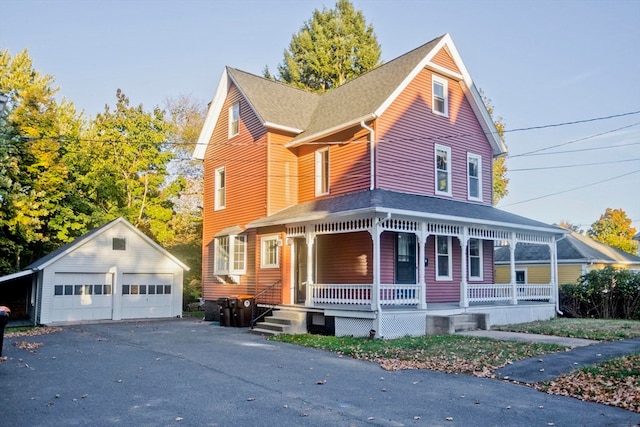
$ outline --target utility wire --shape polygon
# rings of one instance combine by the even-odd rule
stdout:
[[[579,142],[589,139],[604,135],[635,126],[639,125],[640,122],[637,122],[630,125],[625,126],[600,133],[588,136],[574,140],[559,144],[550,146],[527,152],[515,155],[509,155],[508,158],[515,158],[525,156],[559,147]]]
[[[570,153],[590,151],[601,150],[608,150],[616,148],[625,147],[635,145],[639,145],[640,142],[634,142],[632,143],[624,144],[620,144],[612,146],[605,146],[588,148],[571,150],[558,151],[554,152],[546,153],[540,153],[530,154],[526,156],[537,156],[550,155]]]
[[[516,202],[507,204],[500,207],[506,207],[516,205],[549,197],[581,189],[585,188],[610,181],[617,179],[640,172],[640,170],[636,170],[631,172],[620,175],[610,178],[596,182],[577,187],[557,192],[537,197]]]
[[[587,166],[601,165],[605,164],[620,163],[636,161],[640,161],[640,158],[636,158],[632,159],[628,159],[612,161],[604,162],[587,163],[570,165],[551,166],[545,167],[530,168],[508,169],[508,172],[525,171],[543,170],[554,169],[569,168]]]

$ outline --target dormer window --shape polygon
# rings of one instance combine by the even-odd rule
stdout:
[[[441,78],[434,75],[432,78],[432,109],[433,113],[444,116],[448,116],[448,84],[447,80]]]
[[[233,137],[239,133],[239,103],[234,103],[229,109],[229,138]]]

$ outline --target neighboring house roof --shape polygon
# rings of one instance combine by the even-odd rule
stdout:
[[[483,130],[490,142],[494,155],[506,154],[506,147],[501,140],[477,90],[458,53],[449,34],[445,34],[332,90],[322,94],[311,93],[229,67],[225,68],[210,107],[193,156],[197,159],[203,159],[223,106],[231,82],[237,86],[264,126],[290,131],[296,135],[288,146],[292,146],[317,139],[380,116],[421,70],[428,66],[443,74],[463,81],[468,100]],[[430,61],[442,49],[446,49],[454,61],[460,73],[448,70]]]
[[[636,233],[633,237],[632,240],[635,240],[640,242],[640,232]]]
[[[119,224],[124,225],[154,248],[169,258],[187,272],[190,268],[155,242],[141,231],[122,217],[120,217],[102,226],[92,230],[77,238],[73,241],[61,247],[27,266],[24,270],[42,270],[54,262],[90,241],[105,231]]]
[[[550,232],[560,235],[565,233],[564,229],[500,210],[491,206],[426,196],[377,189],[359,192],[301,203],[255,221],[246,226],[250,228],[307,221],[320,220],[330,215],[334,217],[342,215],[351,215],[359,213],[372,213],[377,212],[420,217],[438,220],[455,221],[466,224],[472,221],[479,226],[485,225]]]
[[[588,237],[572,231],[564,238],[557,241],[557,257],[559,263],[588,263],[611,264],[640,264],[640,257],[628,253],[621,250],[596,241]],[[517,243],[515,251],[515,261],[521,263],[525,262],[532,263],[545,263],[549,262],[550,256],[550,251],[546,245],[538,245],[523,243]],[[494,257],[496,264],[510,263],[510,252],[508,247],[501,247],[496,249]]]

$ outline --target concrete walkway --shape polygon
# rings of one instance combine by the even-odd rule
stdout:
[[[640,353],[640,338],[606,342],[532,334],[498,331],[469,331],[460,334],[471,336],[480,336],[503,340],[513,340],[535,342],[553,343],[570,347],[569,351],[550,354],[514,362],[495,371],[495,377],[530,384],[552,380],[562,375],[583,367],[603,362],[609,359],[631,354]]]

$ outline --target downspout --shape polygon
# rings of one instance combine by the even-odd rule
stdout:
[[[364,121],[361,121],[360,126],[369,132],[370,138],[370,190],[374,190],[375,188],[375,146],[374,148],[375,142],[375,133],[374,129],[366,125]]]
[[[564,234],[561,238],[555,241],[554,259],[555,269],[555,289],[556,297],[555,310],[558,315],[563,315],[563,313],[560,309],[559,302],[560,297],[559,292],[558,274],[557,251],[557,242],[567,237],[567,234]]]

